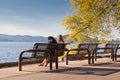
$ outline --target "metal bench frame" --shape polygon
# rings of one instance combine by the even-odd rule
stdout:
[[[96,62],[97,58],[97,54],[106,54],[111,53],[111,57],[112,61],[115,61],[116,59],[117,48],[119,47],[119,44],[106,44],[105,47],[101,48],[99,48],[99,47],[94,49],[92,56],[92,64],[94,64],[94,59]],[[98,52],[98,50],[105,50],[102,52]]]
[[[83,43],[81,44],[80,45],[79,43],[78,48],[70,49],[67,51],[66,60],[66,65],[68,65],[68,60],[69,52],[74,51],[78,51],[78,55],[80,52],[81,51],[87,51],[88,57],[88,64],[92,63],[91,62],[91,55],[95,47],[96,49],[98,45],[98,43],[94,43],[88,44],[84,43],[86,44]],[[84,46],[85,46],[85,47],[84,48]]]
[[[59,50],[63,50],[63,51],[67,50],[65,48],[66,44],[63,44],[59,43],[61,44],[51,43],[35,43],[34,45],[34,49],[24,50],[20,52],[18,65],[19,67],[19,71],[22,71],[22,62],[24,58],[23,59],[23,54],[26,53],[33,53],[34,57],[33,55],[34,59],[36,57],[38,56],[36,56],[37,52],[48,52],[49,53],[50,65],[50,70],[52,70],[52,66],[53,58],[54,56],[55,57],[56,69],[58,69],[58,56]],[[45,49],[43,50],[39,48],[38,50],[38,47],[40,45],[45,45],[49,46],[49,49]],[[54,49],[56,45],[55,53],[54,54],[56,55],[53,56],[52,54],[54,53],[51,52],[51,48],[52,50],[54,46]],[[62,44],[63,48],[59,47],[60,46],[61,46]],[[62,49],[60,49],[60,48],[61,48]]]

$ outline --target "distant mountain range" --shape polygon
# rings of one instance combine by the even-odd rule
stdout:
[[[41,36],[37,36],[23,35],[12,35],[0,34],[0,42],[47,42],[47,37]],[[110,40],[109,43],[113,43],[120,42],[120,39],[116,39],[118,40]],[[63,35],[64,40],[67,36],[68,35]]]
[[[47,37],[40,36],[36,36],[22,35],[10,35],[0,34],[0,42],[46,42],[47,41]]]
[[[0,34],[0,42],[47,42],[47,37],[41,36],[36,36],[22,35],[12,35]],[[67,35],[63,35],[63,38],[66,38]]]

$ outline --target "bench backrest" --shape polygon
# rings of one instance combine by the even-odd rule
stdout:
[[[115,52],[119,46],[119,44],[109,44],[111,43],[105,45],[106,50],[105,48],[105,50],[106,54],[108,51],[108,53],[112,51],[111,50],[106,48],[113,48]]]
[[[111,48],[118,48],[119,46],[119,44],[106,44],[106,47]]]
[[[46,49],[48,44],[46,43],[35,43],[33,47],[33,49],[41,49],[45,50]],[[33,54],[34,57],[39,56],[44,56],[43,53],[45,52],[35,52],[34,56]]]
[[[66,44],[60,43],[35,43],[33,48],[36,49],[44,49],[42,50],[49,49],[50,50],[52,54],[50,55],[55,56],[57,53],[58,56],[62,56],[64,53],[64,51]],[[37,52],[36,55],[39,56],[43,55],[45,53],[43,52]]]
[[[92,50],[98,47],[98,43],[93,43],[95,44],[79,44],[78,46],[79,50],[81,48],[87,49],[91,52],[94,51]]]

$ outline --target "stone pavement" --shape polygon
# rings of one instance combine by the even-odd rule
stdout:
[[[60,62],[59,65],[59,70],[52,69],[54,70],[50,71],[49,68],[49,64],[48,67],[40,66],[37,65],[39,64],[35,64],[25,65],[23,66],[23,70],[21,71],[19,71],[17,66],[13,67],[4,68],[0,68],[0,80],[75,80],[73,79],[78,80],[120,80],[120,64],[119,59],[117,62],[113,62],[108,58],[101,58],[103,59],[98,59],[98,61],[93,65],[89,65],[87,64],[87,60],[81,60],[71,61],[70,60],[69,65],[65,65],[65,62]]]

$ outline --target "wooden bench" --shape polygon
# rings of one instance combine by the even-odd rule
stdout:
[[[69,57],[69,52],[73,51],[77,51],[78,53],[76,54],[80,54],[82,50],[83,51],[87,51],[86,52],[88,55],[88,64],[92,63],[91,62],[91,54],[96,47],[97,49],[98,43],[92,43],[94,44],[90,43],[92,44],[80,44],[79,43],[78,48],[70,49],[67,51],[66,60],[66,65],[68,65],[68,57],[69,59],[68,55]]]
[[[50,64],[50,70],[52,70],[52,67],[53,57],[55,57],[56,69],[58,69],[58,56],[61,56],[65,50],[65,48],[66,44],[63,44],[59,43],[61,44],[49,43],[50,44],[46,43],[36,43],[35,42],[34,47],[33,49],[25,50],[24,50],[20,52],[18,65],[19,67],[19,71],[22,71],[22,62],[24,59],[23,54],[26,53],[32,53],[32,57],[30,58],[34,58],[38,57],[37,54],[40,54],[42,51],[43,55],[45,52],[49,53],[49,57],[50,61],[49,60]],[[54,52],[54,53],[51,52],[55,51]],[[47,47],[49,48],[46,48]]]
[[[92,62],[94,65],[94,59],[96,62],[97,58],[97,54],[107,54],[111,54],[111,57],[112,61],[115,61],[115,57],[117,50],[117,49],[119,45],[120,44],[106,44],[105,47],[100,48],[100,47],[95,48],[92,55]],[[101,55],[99,55],[99,56],[100,56]]]

